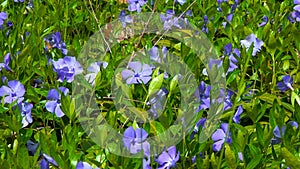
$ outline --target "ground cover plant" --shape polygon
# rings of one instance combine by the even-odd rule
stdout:
[[[13,168],[55,168],[68,169],[113,168],[117,169],[138,168],[183,168],[205,168],[210,169],[231,168],[283,168],[300,169],[300,93],[299,89],[300,73],[300,0],[294,0],[136,0],[86,0],[82,1],[70,0],[5,0],[0,2],[0,143],[0,168],[6,169]]]

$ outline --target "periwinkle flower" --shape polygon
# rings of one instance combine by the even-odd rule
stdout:
[[[283,92],[289,89],[294,90],[292,86],[293,82],[293,77],[292,77],[288,75],[284,76],[283,76],[282,80],[284,81],[282,82],[278,82],[277,85],[277,89],[278,87],[281,91],[282,92]]]
[[[258,27],[262,27],[266,25],[268,22],[268,18],[265,14],[262,19],[262,21],[258,26]]]
[[[49,35],[47,35],[44,39],[44,40],[46,43],[45,51],[47,52],[52,48],[56,48],[60,50],[61,50],[64,55],[67,55],[68,50],[66,48],[66,44],[61,40],[61,36],[60,32],[56,32],[54,33],[53,33]]]
[[[24,2],[24,0],[15,0],[13,1],[19,3],[20,2]]]
[[[8,86],[2,86],[0,89],[0,96],[3,97],[4,97],[4,103],[10,103],[8,104],[15,102],[16,100],[18,104],[22,102],[24,99],[25,89],[23,84],[16,80],[13,80],[8,82]]]
[[[232,100],[231,102],[232,95],[233,97],[234,92],[228,89],[227,92],[227,94],[224,100],[224,110],[226,110],[230,109],[233,105]],[[224,92],[224,91],[225,90],[221,89],[220,93],[223,97]]]
[[[39,143],[35,143],[33,142],[34,141],[28,140],[26,144],[27,149],[30,156],[34,156],[39,146]]]
[[[107,62],[95,62],[93,63],[89,66],[87,70],[89,70],[87,71],[91,73],[87,73],[89,74],[85,75],[85,79],[94,86],[95,84],[95,80],[97,75],[100,71],[101,65],[104,68],[106,68],[108,64]]]
[[[252,56],[255,56],[257,52],[259,52],[260,51],[262,46],[264,43],[263,41],[257,38],[256,37],[253,33],[251,34],[248,36],[247,36],[245,40],[241,40],[240,42],[242,46],[246,47],[246,51],[248,51],[252,43],[254,43],[253,52],[252,51]]]
[[[121,72],[122,77],[125,81],[126,78],[126,83],[129,84],[146,84],[150,81],[152,77],[151,78],[152,71],[152,67],[147,64],[143,64],[140,62],[134,61],[136,62],[129,62],[128,65],[129,69],[126,69]]]
[[[180,3],[178,4],[182,5],[187,1],[185,0],[175,0],[175,2]]]
[[[143,158],[143,169],[152,169],[150,165],[150,161],[151,163],[150,158],[151,157],[147,158],[149,159]]]
[[[149,111],[154,118],[156,118],[161,114],[164,109],[163,108],[166,98],[166,94],[167,96],[168,92],[166,88],[162,88],[164,89],[161,89],[153,95],[151,96],[150,97],[149,102],[148,100],[147,105],[149,105],[152,107],[149,110]]]
[[[157,169],[169,169],[171,167],[176,167],[176,162],[179,160],[180,156],[180,151],[176,152],[176,146],[172,146],[168,148],[167,151],[163,151],[156,160],[158,162],[159,166]]]
[[[123,27],[125,28],[127,23],[133,23],[133,20],[131,16],[130,15],[126,15],[126,11],[124,10],[123,10],[120,12],[119,19],[121,22]]]
[[[243,110],[242,106],[239,106],[237,109],[237,110],[233,117],[233,121],[238,124],[239,122],[240,124],[240,116],[243,112]]]
[[[0,12],[0,26],[2,26],[4,22],[7,18],[7,13],[5,12]]]
[[[196,97],[199,98],[200,102],[200,106],[198,107],[197,111],[199,111],[203,109],[204,109],[204,110],[209,108],[210,106],[210,94],[211,86],[204,83],[206,82],[202,81],[201,81],[199,86],[195,93]]]
[[[27,126],[30,122],[31,124],[33,120],[32,121],[31,111],[33,107],[33,105],[31,103],[23,102],[19,104],[19,108],[21,113],[22,119],[22,128]]]
[[[229,56],[229,67],[226,73],[227,74],[238,68],[237,64],[238,62],[239,61],[235,58],[234,54],[238,57],[240,57],[240,52],[236,47],[233,51],[232,48],[232,44],[230,43],[224,46],[224,54],[227,56]]]
[[[149,51],[150,56],[150,60],[154,61],[155,62],[162,63],[163,60],[166,64],[167,61],[165,60],[168,58],[166,58],[168,51],[168,49],[164,46],[163,46],[161,51],[162,53],[162,57],[160,52],[158,48],[159,47],[153,46]]]
[[[202,31],[203,32],[207,34],[208,34],[208,29],[207,25],[209,21],[208,18],[207,14],[206,16],[205,14],[203,18],[204,24],[201,29]]]
[[[294,0],[294,3],[296,6],[295,5],[293,9],[296,10],[292,12],[291,16],[294,22],[295,21],[300,22],[300,1],[298,0]]]
[[[173,26],[178,28],[181,29],[186,25],[188,24],[188,21],[186,19],[178,18],[180,17],[175,17],[175,11],[170,9],[167,9],[166,12],[166,14],[161,14],[160,17],[161,19],[164,24],[164,30],[168,30],[172,28]]]
[[[197,132],[198,134],[199,128],[200,127],[204,128],[204,127],[206,120],[206,118],[201,118],[196,124],[193,131],[192,132],[190,136],[190,140],[193,140],[194,138],[194,136]]]
[[[9,66],[11,54],[9,53],[7,53],[4,57],[4,63],[0,63],[0,70],[1,72],[3,67],[4,68],[8,71],[12,71],[10,67]]]
[[[229,126],[228,123],[222,123],[220,128],[222,129],[217,129],[215,133],[213,133],[212,138],[213,141],[215,142],[212,147],[213,151],[219,151],[221,150],[223,145],[225,142],[225,141],[230,144],[232,143],[231,134],[228,129]]]
[[[45,105],[47,110],[52,113],[55,113],[57,117],[61,117],[65,115],[62,111],[60,107],[61,107],[61,97],[59,93],[56,89],[50,89],[48,93],[46,105]],[[68,95],[66,94],[70,91],[67,88],[63,87],[59,87],[59,89],[64,95]]]
[[[244,161],[244,158],[242,152],[238,152],[238,156],[239,160]]]
[[[93,169],[93,168],[89,163],[85,162],[79,161],[76,166],[76,169]],[[97,166],[95,169],[99,169]]]
[[[83,70],[80,64],[76,59],[75,57],[67,56],[66,56],[62,59],[60,59],[57,61],[52,60],[53,65],[55,73],[56,71],[58,78],[59,83],[60,82],[63,82],[65,78],[67,82],[70,83],[74,80],[75,75],[79,74],[83,72]]]
[[[279,144],[282,140],[284,133],[285,135],[286,125],[281,126],[283,127],[276,126],[273,131],[274,136],[275,137],[271,139],[271,144]],[[296,128],[298,128],[298,123],[294,121],[290,121],[288,124]]]
[[[125,147],[131,154],[135,154],[141,151],[142,150],[144,151],[144,155],[148,157],[150,156],[150,146],[149,142],[146,141],[148,136],[148,134],[145,130],[141,128],[137,128],[136,130],[131,126],[125,130],[123,136],[123,143]]]
[[[141,12],[141,8],[147,3],[147,0],[128,0],[129,5],[128,8],[129,11],[134,11]]]
[[[58,165],[56,161],[50,156],[46,154],[42,153],[41,154],[42,157],[40,163],[39,163],[40,165],[40,169],[49,169],[49,164],[51,164],[57,167],[58,167]]]

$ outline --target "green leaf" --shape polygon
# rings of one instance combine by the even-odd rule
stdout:
[[[254,157],[247,166],[246,169],[254,169],[260,162],[262,158],[262,155],[260,154],[256,154]]]
[[[283,147],[282,149],[281,147],[281,154],[286,161],[286,165],[290,167],[292,169],[299,169],[300,167],[300,162],[287,148]]]
[[[237,167],[235,154],[233,152],[230,148],[231,147],[227,144],[225,144],[225,156],[226,160],[228,163],[230,169],[236,169]]]
[[[291,102],[294,108],[295,104],[294,106],[295,99],[297,102],[299,106],[300,104],[300,97],[293,91],[292,90],[291,98]]]
[[[160,74],[160,75],[152,79],[150,83],[148,92],[148,96],[150,96],[155,93],[160,89],[163,82],[164,74]]]
[[[170,92],[172,92],[174,90],[178,83],[178,75],[175,75],[171,81],[170,84]]]

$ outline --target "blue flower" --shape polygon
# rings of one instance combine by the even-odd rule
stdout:
[[[100,67],[103,66],[101,67],[106,68],[108,64],[107,62],[96,62],[92,63],[88,68],[87,70],[91,73],[87,73],[89,74],[85,75],[85,79],[94,86],[95,84],[95,80],[97,75],[100,71]]]
[[[47,110],[52,113],[55,113],[57,117],[61,117],[65,115],[62,111],[60,107],[61,105],[61,101],[60,103],[61,97],[57,90],[56,89],[52,89],[50,90],[49,90],[47,98],[48,100],[45,105]],[[64,95],[68,95],[66,94],[70,91],[67,88],[63,87],[59,87],[59,89]]]
[[[93,167],[89,164],[86,162],[79,161],[76,166],[76,169],[93,169]],[[97,166],[95,169],[99,169]]]
[[[19,2],[17,3],[21,2],[24,2],[24,0],[14,0],[14,2]]]
[[[40,164],[40,169],[49,169],[49,164],[51,164],[57,167],[58,167],[58,164],[57,163],[53,158],[46,154],[42,153],[41,154],[42,158],[39,164]]]
[[[30,156],[34,156],[39,146],[39,143],[34,143],[33,141],[29,140],[28,140],[26,144],[26,146]]]
[[[196,97],[199,98],[200,102],[200,106],[198,107],[197,111],[199,111],[203,109],[204,109],[204,110],[209,108],[210,106],[210,94],[211,86],[204,83],[206,82],[202,81],[201,81],[199,86],[195,93]]]
[[[164,62],[165,63],[167,62],[167,58],[166,58],[168,51],[168,49],[164,46],[163,45],[161,52],[162,50],[162,57],[160,51],[159,52],[158,47],[154,46],[149,50],[150,57],[150,61],[151,60],[155,62],[162,63]]]
[[[22,119],[22,124],[23,124],[22,128],[27,126],[30,122],[31,124],[33,120],[32,121],[31,111],[33,107],[33,105],[31,103],[23,102],[19,104],[19,108],[21,113]]]
[[[170,9],[167,9],[166,12],[166,14],[161,14],[160,17],[162,21],[164,24],[164,30],[168,30],[172,28],[173,26],[178,28],[181,29],[186,25],[188,25],[188,22],[186,18],[184,19],[177,17],[175,17],[175,11]]]
[[[60,32],[57,32],[53,33],[49,35],[47,35],[44,39],[44,40],[46,44],[45,50],[47,53],[50,49],[54,48],[58,48],[57,49],[61,50],[64,55],[67,55],[68,50],[66,48],[66,44],[61,40],[61,36]]]
[[[18,104],[22,102],[24,99],[25,90],[24,85],[20,83],[20,82],[16,80],[13,80],[8,82],[8,86],[2,86],[0,89],[0,96],[3,97],[4,97],[4,103],[10,103],[8,104],[15,102],[16,100]]]
[[[242,114],[243,110],[242,106],[239,106],[237,109],[237,110],[233,117],[233,121],[238,124],[240,121],[240,115]]]
[[[221,150],[223,145],[225,141],[230,144],[232,143],[231,134],[228,130],[229,125],[227,124],[229,123],[222,123],[220,128],[222,129],[217,129],[215,133],[213,133],[212,138],[213,141],[215,142],[212,147],[213,151],[219,151]]]
[[[227,74],[238,68],[237,64],[238,62],[239,61],[235,58],[234,54],[239,57],[240,57],[240,52],[236,47],[233,51],[232,49],[232,45],[230,42],[229,44],[225,45],[224,50],[224,54],[227,56],[229,56],[229,67],[226,73]]]
[[[127,64],[130,69],[123,70],[121,73],[122,76],[125,81],[126,78],[126,83],[129,84],[146,84],[150,81],[152,77],[151,78],[152,71],[152,67],[147,64],[143,64],[143,65],[139,62],[131,62]]]
[[[149,105],[152,107],[149,110],[149,111],[153,117],[153,118],[157,118],[161,114],[164,109],[163,107],[166,99],[166,94],[167,96],[168,92],[166,88],[162,88],[164,89],[161,89],[157,92],[155,94],[151,95],[148,102],[147,101],[147,105]]]
[[[178,4],[182,5],[187,1],[185,0],[175,0],[175,2],[180,3]]]
[[[208,34],[208,29],[207,25],[209,21],[208,18],[207,14],[206,16],[205,14],[203,18],[204,22],[204,25],[203,25],[201,30],[203,30],[201,31],[207,34]]]
[[[242,46],[246,47],[246,50],[247,52],[250,47],[252,43],[254,43],[253,52],[252,51],[252,56],[255,56],[257,52],[259,52],[260,51],[262,46],[264,43],[263,41],[257,38],[256,37],[254,34],[249,34],[251,35],[247,36],[245,40],[241,40],[240,42]]]
[[[128,0],[129,5],[128,8],[129,11],[134,11],[141,12],[141,7],[145,5],[147,2],[147,0]]]
[[[266,25],[268,22],[268,18],[265,14],[262,19],[262,21],[258,26],[258,27],[262,27]]]
[[[62,59],[60,59],[57,61],[52,60],[53,68],[54,66],[54,70],[57,74],[59,83],[60,82],[63,82],[65,78],[67,82],[70,83],[74,80],[75,75],[79,74],[83,72],[83,70],[79,62],[77,62],[75,57],[67,56],[66,56]]]
[[[7,18],[7,16],[6,12],[0,12],[0,26],[2,26],[4,22]]]
[[[126,11],[124,10],[123,10],[120,12],[119,19],[121,22],[123,27],[125,28],[127,23],[133,23],[133,20],[130,15],[126,15]]]
[[[131,125],[130,127],[125,130],[123,136],[123,143],[125,147],[131,154],[135,154],[141,151],[142,150],[144,151],[144,155],[148,157],[150,156],[150,144],[146,140],[148,136],[148,134],[145,130],[141,128],[137,128],[135,131]]]
[[[201,118],[196,124],[193,131],[190,136],[190,140],[193,140],[195,134],[198,133],[199,129],[199,127],[205,128],[204,127],[206,120],[206,118]]]
[[[171,167],[176,167],[176,163],[179,159],[180,158],[180,154],[179,150],[176,154],[176,147],[174,146],[172,146],[168,148],[167,151],[163,151],[156,160],[158,162],[159,166],[157,169],[169,169]]]
[[[3,67],[4,68],[8,71],[12,71],[10,67],[9,68],[10,58],[11,54],[9,53],[7,53],[4,57],[4,63],[0,63],[0,70],[1,72]]]
[[[294,6],[294,10],[296,10],[292,12],[291,17],[292,17],[294,21],[297,20],[295,21],[300,22],[300,1],[298,0],[294,0],[294,4],[297,6]]]
[[[292,77],[288,75],[287,75],[282,78],[283,82],[278,82],[277,85],[277,89],[278,87],[281,91],[282,92],[286,91],[288,89],[294,90],[292,86],[293,82],[293,77]]]
[[[285,134],[286,127],[284,124],[281,128],[278,126],[275,127],[273,131],[273,133],[275,137],[271,139],[271,144],[279,144],[282,140],[283,135]],[[287,123],[296,128],[298,128],[298,123],[294,121],[289,121],[291,122]]]

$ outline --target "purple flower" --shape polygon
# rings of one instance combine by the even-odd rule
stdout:
[[[240,121],[240,115],[242,114],[243,110],[242,106],[239,106],[237,109],[237,110],[233,117],[233,121],[238,124]]]
[[[61,97],[60,95],[56,89],[52,89],[50,90],[49,90],[47,98],[48,100],[45,105],[47,110],[52,113],[55,113],[57,117],[61,117],[65,115],[62,111],[60,107],[61,106],[60,99],[61,101]],[[66,95],[70,91],[67,88],[63,87],[59,87],[59,90]]]
[[[150,162],[150,158],[147,159],[143,158],[143,169],[151,169]]]
[[[23,124],[22,128],[27,126],[30,122],[31,124],[33,120],[32,121],[31,111],[33,107],[33,105],[31,103],[23,102],[19,104],[19,108],[21,113],[22,119],[22,124]]]
[[[89,66],[87,70],[89,71],[87,72],[91,72],[89,74],[85,75],[85,79],[94,86],[96,77],[97,75],[100,71],[100,67],[103,66],[101,67],[106,68],[108,64],[107,62],[95,62],[93,63]]]
[[[178,4],[182,5],[187,1],[185,0],[175,0],[175,2],[180,3]]]
[[[162,57],[161,54],[157,47],[155,46],[153,46],[149,51],[150,56],[150,60],[154,61],[155,62],[162,63],[163,60],[166,64],[167,60],[166,62],[166,58],[168,51],[168,49],[164,46],[163,45],[161,52],[162,50]]]
[[[242,152],[238,152],[238,156],[239,160],[244,161],[244,158]]]
[[[169,169],[171,167],[176,167],[176,162],[179,160],[180,156],[180,152],[178,151],[176,155],[176,147],[174,146],[172,146],[168,148],[167,151],[163,151],[156,160],[158,162],[159,166],[157,169]]]
[[[76,169],[93,169],[93,167],[89,164],[86,162],[79,161],[76,166]],[[97,166],[95,169],[99,169]]]
[[[294,3],[296,6],[295,5],[293,9],[296,10],[292,12],[291,16],[295,22],[295,19],[297,22],[300,22],[300,1],[298,0],[294,0]]]
[[[224,110],[226,110],[230,109],[233,105],[232,101],[231,100],[232,95],[233,97],[234,92],[230,90],[227,90],[227,94],[224,101]],[[222,89],[220,93],[223,94],[223,90]]]
[[[238,68],[237,64],[238,62],[238,61],[233,54],[234,54],[239,57],[240,57],[240,52],[236,47],[233,51],[232,48],[232,44],[230,43],[224,46],[224,54],[228,56],[229,56],[229,60],[230,62],[229,67],[226,73],[227,74]]]
[[[262,23],[259,24],[258,27],[262,27],[266,25],[268,22],[268,18],[265,14],[262,19]]]
[[[150,144],[146,140],[148,136],[148,134],[145,130],[141,128],[137,128],[135,131],[131,125],[130,127],[126,129],[123,135],[123,143],[127,150],[130,151],[131,154],[135,154],[141,151],[142,150],[144,151],[144,155],[148,157],[150,156]]]
[[[58,164],[57,163],[53,158],[46,154],[42,153],[42,158],[40,162],[40,169],[49,169],[49,164],[51,164],[57,167],[58,167]]]
[[[205,128],[204,127],[206,120],[206,118],[201,118],[196,124],[193,131],[190,136],[190,140],[193,140],[195,134],[198,133],[199,129],[199,127]]]
[[[66,56],[62,59],[60,59],[57,61],[52,60],[53,65],[55,73],[56,71],[58,78],[59,83],[60,82],[63,82],[65,78],[67,82],[70,83],[74,80],[74,76],[78,74],[82,73],[83,70],[79,62],[77,62],[75,57],[67,56]]]
[[[130,69],[123,70],[121,73],[123,79],[126,79],[126,83],[129,84],[139,84],[143,83],[146,84],[151,80],[152,68],[152,67],[147,64],[143,64],[143,65],[139,62],[131,62],[127,64]]]
[[[201,30],[203,30],[201,31],[207,34],[208,34],[208,29],[207,25],[209,21],[208,18],[207,14],[206,16],[205,14],[203,18],[204,22],[204,25],[203,25]]]
[[[217,129],[217,130],[212,136],[212,140],[215,142],[212,147],[213,151],[220,151],[225,141],[230,144],[232,143],[231,134],[228,130],[229,125],[227,124],[229,123],[222,123],[221,125],[221,129]]]
[[[2,86],[0,89],[0,96],[3,97],[4,97],[4,103],[10,103],[8,104],[15,102],[16,100],[18,104],[22,102],[24,99],[25,90],[24,86],[20,82],[16,80],[13,80],[8,82],[8,86]]]
[[[24,0],[14,0],[14,2],[24,2]]]
[[[11,54],[9,53],[7,53],[4,57],[4,63],[0,63],[0,70],[1,72],[3,67],[4,68],[9,71],[12,71],[10,67],[9,68],[10,58]]]
[[[130,15],[126,15],[126,11],[124,10],[123,10],[120,12],[119,19],[121,22],[123,27],[125,28],[126,27],[126,23],[133,23],[133,20]]]
[[[66,48],[66,44],[61,40],[61,36],[60,32],[56,32],[54,33],[53,33],[49,35],[48,35],[44,38],[44,42],[45,41],[47,45],[46,44],[45,51],[47,52],[52,48],[56,48],[60,50],[61,50],[64,55],[67,55],[68,50]]]
[[[35,143],[30,140],[28,140],[26,144],[26,146],[30,156],[34,156],[38,148],[39,144],[40,143]]]
[[[165,15],[161,14],[160,17],[162,21],[164,24],[164,30],[168,30],[172,28],[173,26],[178,28],[181,29],[186,25],[188,24],[188,21],[186,19],[178,18],[180,17],[175,17],[175,11],[170,9],[167,9]]]
[[[254,34],[249,34],[251,35],[247,36],[245,40],[241,40],[240,42],[242,46],[246,47],[246,50],[247,52],[250,47],[252,43],[254,43],[253,52],[252,51],[252,56],[255,56],[257,52],[259,52],[260,51],[262,46],[264,43],[263,41],[257,38],[256,37]]]
[[[129,5],[128,8],[129,11],[134,11],[141,12],[141,7],[145,5],[147,2],[147,0],[128,0]]]
[[[7,18],[7,16],[6,12],[0,12],[0,26],[2,26],[4,22]]]
[[[163,107],[166,99],[166,94],[167,96],[168,92],[166,88],[163,88],[161,89],[157,92],[155,94],[151,95],[148,102],[147,101],[147,105],[151,105],[151,109],[150,107],[149,111],[154,118],[156,118],[161,114],[164,109]]]
[[[288,89],[294,90],[292,86],[293,82],[293,77],[292,77],[288,75],[287,75],[282,78],[283,82],[278,82],[277,85],[277,89],[278,87],[281,91],[282,92],[286,91]]]
[[[201,102],[199,107],[198,107],[197,111],[199,111],[203,109],[204,109],[204,110],[209,108],[210,106],[210,93],[211,87],[210,85],[206,85],[204,81],[201,81],[201,82],[198,88],[195,93],[197,98],[199,98],[200,102]]]
[[[271,144],[279,144],[282,140],[283,135],[285,134],[286,127],[284,124],[281,128],[278,126],[275,127],[273,131],[273,133],[275,137],[271,139]],[[298,128],[298,123],[294,121],[289,121],[291,122],[287,123],[294,127]]]

